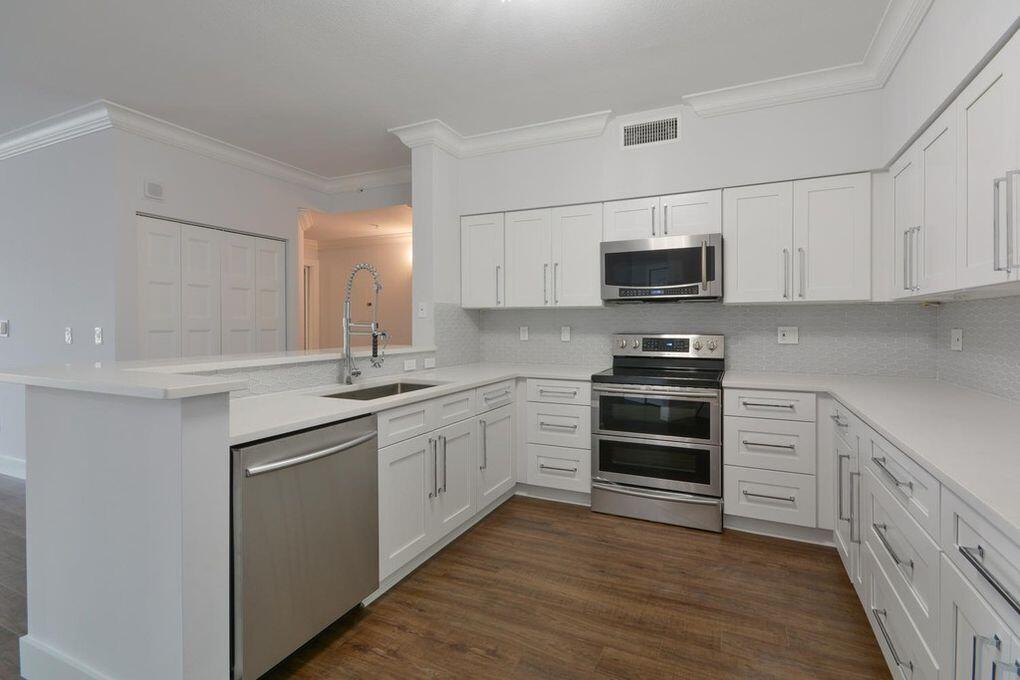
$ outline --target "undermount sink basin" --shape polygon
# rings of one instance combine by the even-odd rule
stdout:
[[[322,396],[332,398],[362,400],[371,400],[410,392],[435,386],[440,383],[418,383],[397,382],[377,385],[330,394]]]

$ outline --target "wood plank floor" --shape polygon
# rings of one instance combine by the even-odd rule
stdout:
[[[731,531],[719,535],[591,513],[587,508],[514,497],[366,609],[353,611],[265,676],[273,680],[355,678],[665,678],[687,679],[736,678],[804,680],[890,678],[876,642],[835,550]]]

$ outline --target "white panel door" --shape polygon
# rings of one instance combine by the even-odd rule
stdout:
[[[504,285],[505,281],[504,258],[504,216],[502,213],[461,217],[462,306],[470,308],[484,308],[505,306]]]
[[[514,404],[509,404],[479,416],[478,477],[478,497],[477,508],[483,508],[514,486],[514,449],[513,445],[514,427]]]
[[[724,275],[724,301],[729,302],[777,302],[791,299],[792,293],[791,257],[793,222],[793,186],[791,182],[778,183],[728,189],[723,191]]]
[[[433,511],[434,531],[432,541],[438,540],[475,514],[475,487],[478,442],[476,425],[473,420],[466,420],[434,431],[433,436],[437,441],[436,487],[438,492],[434,500]]]
[[[869,300],[871,291],[871,181],[870,172],[847,175],[794,181],[793,296],[795,300],[824,301]]]
[[[256,293],[255,316],[257,333],[256,349],[260,352],[282,351],[286,349],[286,306],[285,299],[286,277],[285,243],[280,241],[255,237],[255,271]]]
[[[957,273],[959,286],[966,287],[997,283],[1008,280],[1006,250],[1007,240],[1005,220],[1005,182],[996,180],[1006,177],[1007,172],[1017,169],[1017,129],[1019,125],[1017,101],[1018,77],[1020,73],[1020,41],[1014,40],[1007,44],[1002,50],[963,91],[956,100],[958,145],[957,254]],[[995,185],[999,186],[1002,196],[999,205],[995,201]],[[1000,222],[998,243],[994,237],[996,219]]]
[[[923,294],[952,290],[956,285],[956,254],[957,244],[956,221],[956,190],[957,154],[955,120],[955,113],[951,108],[937,119],[917,142],[919,167],[921,178],[921,228],[917,233],[918,272],[917,282]]]
[[[552,245],[551,222],[551,209],[542,209],[505,213],[506,307],[538,307],[552,304],[552,264],[550,260]]]
[[[892,188],[895,257],[894,262],[894,297],[902,298],[914,295],[913,284],[917,266],[913,245],[917,228],[921,223],[920,173],[917,155],[918,147],[915,143],[890,169]]]
[[[662,236],[693,235],[722,232],[722,190],[712,190],[708,191],[664,196],[660,199],[663,216]]]
[[[378,461],[380,580],[401,567],[432,543],[431,516],[434,465],[432,440],[429,436],[423,435],[379,449]]]
[[[972,680],[976,678],[1011,678],[1004,668],[994,668],[996,662],[1008,664],[1017,652],[1011,632],[1008,628],[950,561],[943,555],[940,568],[941,618],[941,657],[939,661],[946,680]]]
[[[220,248],[221,232],[213,229],[186,225],[181,225],[181,356],[206,356],[219,354],[221,327],[220,307],[221,289],[220,275],[221,261]]]
[[[650,238],[661,235],[658,224],[660,220],[660,201],[658,197],[653,197],[607,202],[603,204],[603,241],[611,241]]]
[[[255,237],[224,233],[221,242],[221,345],[223,354],[249,353],[256,350],[255,301]]]
[[[181,233],[179,224],[145,217],[139,217],[138,250],[138,286],[139,356],[143,359],[178,357],[181,352]]]
[[[590,204],[555,208],[551,210],[552,268],[552,303],[561,306],[601,306],[600,243],[602,239],[602,204]]]

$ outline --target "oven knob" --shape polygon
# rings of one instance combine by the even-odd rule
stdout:
[[[635,339],[632,344],[633,349],[639,349],[641,345],[639,340]]]
[[[712,351],[716,350],[718,345],[717,344],[714,340],[710,340],[707,345],[708,349]]]
[[[701,350],[703,346],[700,340],[696,340],[693,344],[693,349],[694,347],[695,351],[699,351]]]
[[[627,344],[627,341],[625,340],[620,340],[619,343],[619,347],[622,349],[626,348]]]

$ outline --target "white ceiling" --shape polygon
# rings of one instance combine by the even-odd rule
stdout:
[[[408,234],[412,232],[412,208],[407,205],[397,205],[379,209],[342,213],[325,213],[307,210],[307,223],[311,225],[304,232],[305,238],[321,242],[345,239]]]
[[[386,128],[437,117],[465,135],[608,109],[620,114],[677,104],[685,94],[862,61],[889,0],[304,0],[295,3],[264,0],[0,0],[0,133],[102,97],[328,177],[407,164],[410,153]]]

